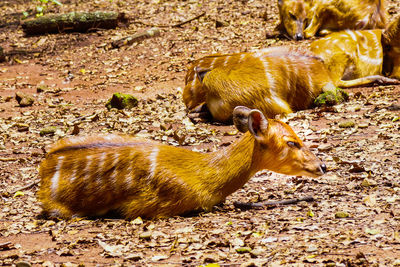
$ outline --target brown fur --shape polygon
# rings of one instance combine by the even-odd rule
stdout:
[[[285,114],[310,107],[316,97],[323,91],[334,88],[331,78],[321,59],[309,53],[299,52],[291,48],[283,47],[277,47],[262,50],[257,52],[207,56],[194,62],[189,66],[186,78],[186,83],[183,93],[183,100],[189,111],[197,111],[199,105],[205,104],[215,120],[226,122],[232,118],[232,111],[238,104],[261,110],[267,117],[273,117],[278,114]]]
[[[277,28],[280,32],[290,39],[296,40],[300,40],[304,37],[303,33],[308,23],[308,17],[312,0],[278,0],[278,6],[280,19],[280,23]]]
[[[315,0],[309,14],[310,20],[309,24],[305,30],[304,33],[305,38],[310,38],[317,35],[319,33],[325,35],[330,32],[348,29],[358,30],[363,29],[385,28],[388,15],[385,9],[385,4],[384,0]]]
[[[377,30],[345,31],[331,34],[324,38],[314,41],[310,47],[311,51],[323,59],[331,74],[335,84],[340,87],[348,87],[366,85],[374,82],[385,83],[398,83],[398,81],[390,78],[400,79],[400,44],[398,40],[400,40],[400,32],[399,27],[400,17],[398,17],[385,30],[375,29]],[[389,78],[382,76],[386,74]]]
[[[230,146],[213,153],[200,153],[181,148],[139,140],[126,136],[101,136],[63,139],[54,146],[41,164],[39,172],[41,184],[38,196],[43,208],[43,214],[53,217],[70,218],[74,216],[99,216],[111,210],[119,211],[124,217],[131,219],[138,217],[155,218],[173,216],[200,209],[210,210],[213,206],[225,200],[226,197],[243,186],[258,170],[267,169],[289,175],[305,175],[317,177],[326,171],[326,167],[301,141],[289,126],[280,121],[266,119],[260,111],[238,106],[233,113],[241,119],[236,120],[239,129],[248,130],[238,141]]]

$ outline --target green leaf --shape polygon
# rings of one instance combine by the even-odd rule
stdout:
[[[62,3],[56,0],[51,0],[51,2],[59,6],[62,6]]]
[[[14,198],[22,196],[24,196],[24,192],[21,191],[17,191],[16,193],[15,191]]]
[[[313,217],[316,215],[314,213],[310,208],[307,213],[307,216],[309,217]]]

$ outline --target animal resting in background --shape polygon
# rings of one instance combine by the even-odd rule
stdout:
[[[42,203],[43,214],[52,217],[70,218],[72,216],[98,216],[114,209],[130,220],[139,216],[150,218],[168,217],[200,209],[210,210],[213,206],[224,201],[226,197],[240,188],[259,170],[267,169],[289,175],[303,175],[316,177],[326,173],[326,167],[302,142],[288,125],[278,120],[268,119],[258,110],[251,110],[245,107],[237,107],[234,112],[234,122],[238,129],[245,133],[240,139],[231,145],[213,153],[200,153],[181,148],[138,140],[131,137],[113,135],[102,137],[68,138],[60,141],[52,148],[40,166],[41,186],[37,196]]]
[[[309,53],[299,52],[291,48],[283,47],[263,49],[257,52],[207,56],[193,62],[187,72],[183,94],[184,103],[193,117],[203,113],[206,107],[216,121],[229,122],[232,117],[232,112],[235,107],[241,105],[261,110],[268,117],[273,117],[278,114],[285,114],[308,108],[312,105],[314,100],[323,92],[329,92],[337,96],[339,91],[335,86],[328,71],[320,58]]]
[[[327,35],[333,31],[337,31],[349,29],[357,30],[368,29],[385,28],[388,15],[385,6],[385,0],[315,0],[309,12],[310,14],[310,19],[307,27],[304,31],[305,38],[310,38],[318,34],[323,35]]]
[[[400,16],[391,22],[385,30],[375,29],[377,30],[369,30],[351,31],[349,30],[331,34],[324,38],[314,41],[310,47],[311,51],[323,59],[332,76],[334,83],[340,87],[347,87],[367,85],[374,82],[398,84],[400,79]]]
[[[312,0],[278,0],[278,6],[280,19],[280,23],[275,30],[278,31],[275,35],[279,35],[279,33],[285,35],[287,38],[295,40],[300,40],[304,38],[304,31],[307,26],[309,13],[311,8]]]
[[[372,29],[385,27],[388,15],[385,9],[385,4],[384,0],[278,0],[278,5],[280,18],[280,22],[276,30],[291,39],[298,40],[305,38],[310,38],[318,34],[325,35],[333,31],[337,31],[349,29]]]

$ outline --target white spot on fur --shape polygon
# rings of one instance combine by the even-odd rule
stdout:
[[[149,170],[148,181],[150,181],[155,177],[155,173],[157,165],[157,158],[159,150],[158,147],[155,146],[149,156],[150,166]]]
[[[346,31],[351,38],[356,42],[357,42],[357,37],[354,33],[353,31],[347,30]]]
[[[102,152],[99,158],[99,165],[98,167],[99,169],[97,177],[97,184],[100,185],[104,183],[103,178],[104,172],[105,162],[107,154],[106,152]]]
[[[73,183],[76,179],[77,171],[77,167],[79,166],[74,167],[76,168],[72,167],[72,173],[70,177],[70,182]]]
[[[291,112],[291,108],[289,106],[286,101],[282,100],[281,98],[277,96],[275,92],[274,91],[272,95],[271,93],[271,97],[274,102],[283,110],[288,113]]]
[[[113,156],[113,161],[111,165],[112,168],[113,166],[113,170],[111,174],[110,175],[110,182],[114,187],[115,188],[117,183],[117,179],[116,174],[117,164],[119,160],[119,159],[118,155],[114,155],[113,153],[112,158]]]
[[[85,167],[84,172],[85,178],[87,181],[90,177],[91,176],[90,171],[90,166],[92,162],[92,155],[87,155],[86,158],[87,161]]]
[[[56,196],[56,192],[58,188],[59,184],[59,182],[61,167],[62,163],[65,157],[63,156],[59,156],[61,157],[57,158],[57,163],[54,175],[53,176],[51,179],[51,193],[53,198],[57,197]]]
[[[270,72],[269,62],[263,57],[260,56],[262,55],[257,56],[258,53],[256,53],[255,56],[256,57],[260,59],[264,67],[264,71],[267,79],[270,86],[270,90],[272,91],[275,90],[276,84],[275,79],[271,73]]]
[[[246,54],[244,53],[240,55],[239,62],[242,62],[246,56]]]
[[[132,162],[130,160],[130,151],[128,151],[126,157],[126,158],[128,161],[129,167],[128,165],[127,172],[127,176],[125,182],[126,186],[128,187],[133,186],[132,171]]]
[[[227,66],[229,61],[231,57],[232,56],[226,56],[224,62],[223,61],[223,66],[226,67]]]
[[[359,55],[360,60],[361,60],[370,64],[375,65],[381,65],[383,61],[383,59],[381,58],[372,58],[368,56],[364,55],[359,54],[361,55]]]
[[[191,86],[192,90],[195,86],[195,85],[197,77],[197,72],[195,71],[196,67],[194,67],[193,72],[194,70],[193,80],[192,78]]]
[[[210,64],[209,68],[210,68],[211,71],[214,67],[214,65],[217,59],[217,57],[214,57],[211,63]]]

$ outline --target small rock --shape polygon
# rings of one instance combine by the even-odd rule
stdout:
[[[29,130],[29,125],[20,123],[17,123],[15,126],[17,127],[17,131],[20,132],[25,132]]]
[[[57,130],[58,129],[54,126],[48,126],[50,127],[43,128],[40,132],[40,136],[50,135],[54,135]]]
[[[265,254],[265,250],[261,248],[256,248],[250,251],[250,255],[255,258],[261,256]]]
[[[318,146],[318,150],[324,152],[324,151],[328,151],[332,149],[332,145],[328,144],[322,144]]]
[[[215,254],[208,254],[204,256],[203,263],[213,263],[218,262],[218,256]]]
[[[351,128],[355,126],[355,122],[351,120],[347,121],[340,122],[338,126],[341,128]]]
[[[367,123],[360,123],[362,124],[358,124],[358,127],[362,129],[365,128],[366,128],[370,125]]]
[[[50,86],[45,85],[41,84],[43,85],[38,85],[36,89],[37,93],[39,93],[48,91],[52,90],[48,87]]]
[[[137,261],[141,260],[143,258],[143,254],[139,253],[131,253],[133,254],[129,254],[125,257],[123,258],[127,260]]]
[[[107,101],[106,105],[105,105],[108,110],[111,110],[112,108],[121,109],[130,109],[137,106],[138,102],[137,98],[129,94],[115,93],[114,93],[112,97]]]
[[[30,263],[23,261],[16,263],[16,267],[29,267],[32,265]]]
[[[152,233],[151,231],[144,231],[146,232],[142,232],[139,236],[140,239],[149,240],[151,239]]]
[[[34,98],[32,96],[19,92],[17,92],[15,97],[19,105],[22,107],[32,106],[34,102]]]
[[[318,249],[316,246],[312,245],[310,245],[307,249],[306,251],[309,253],[313,253],[319,250]]]
[[[224,21],[222,21],[216,20],[216,25],[215,23],[216,28],[224,27],[229,26],[229,23],[228,23]]]

